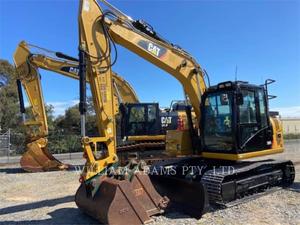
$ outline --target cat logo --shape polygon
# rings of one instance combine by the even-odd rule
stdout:
[[[77,67],[70,67],[69,72],[72,73],[77,74],[77,76],[79,72],[79,68]]]
[[[79,68],[78,67],[74,67],[64,66],[66,67],[62,67],[61,70],[62,71],[75,74],[78,75],[79,71]]]
[[[159,58],[161,58],[166,54],[167,50],[167,49],[161,46],[156,45],[153,43],[149,41],[141,40],[138,43],[138,45],[155,56]]]
[[[150,42],[148,45],[148,51],[157,56],[158,58],[159,56],[159,54],[161,49],[153,44],[153,43]]]
[[[168,116],[163,116],[162,115],[161,120],[162,127],[168,127],[168,124],[169,126],[172,122],[172,117]]]

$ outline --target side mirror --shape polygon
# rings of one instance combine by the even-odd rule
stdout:
[[[244,101],[243,100],[243,94],[242,93],[238,93],[237,96],[236,101],[237,99],[237,105],[243,105]]]

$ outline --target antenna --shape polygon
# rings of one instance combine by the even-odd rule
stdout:
[[[237,81],[237,76],[238,66],[236,64],[235,71],[235,81]]]

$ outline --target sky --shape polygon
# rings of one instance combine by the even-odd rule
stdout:
[[[283,116],[288,117],[300,116],[300,1],[230,1],[207,1],[195,0],[191,1],[169,0],[160,1],[156,0],[121,0],[109,2],[134,19],[143,19],[153,26],[158,33],[171,42],[179,45],[191,54],[208,73],[212,84],[229,80],[235,80],[235,70],[237,66],[237,79],[256,84],[262,84],[268,77],[277,81],[269,87],[269,93],[278,97],[270,101],[271,110],[279,110]],[[60,51],[77,58],[78,52],[78,27],[77,23],[78,1],[72,0],[0,0],[0,58],[5,59],[12,63],[13,54],[19,42],[25,40],[30,43],[56,51]],[[173,99],[183,99],[181,84],[171,76],[123,47],[118,45],[118,60],[112,69],[122,76],[132,85],[142,102],[159,102],[161,106],[169,106]],[[78,82],[53,73],[41,70],[43,91],[46,102],[55,106],[55,115],[63,114],[65,109],[78,101],[79,93]]]

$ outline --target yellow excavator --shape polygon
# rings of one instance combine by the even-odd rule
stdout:
[[[14,60],[18,74],[17,84],[19,95],[21,111],[23,115],[23,122],[27,131],[27,140],[26,151],[23,155],[20,162],[22,168],[27,171],[34,172],[47,171],[61,169],[67,169],[69,165],[66,165],[54,158],[52,154],[47,149],[47,143],[48,128],[44,102],[38,68],[40,68],[58,73],[74,79],[78,79],[78,60],[59,52],[54,52],[35,46],[31,46],[52,54],[52,57],[44,54],[34,54],[30,52],[30,45],[23,41],[17,47],[14,56]],[[139,101],[135,92],[128,82],[115,73],[113,75],[114,97],[115,104],[124,103],[138,103]],[[25,119],[25,111],[22,88],[21,86],[23,86],[26,92],[31,107],[30,107],[33,119],[29,121]]]
[[[268,190],[272,187],[288,186],[293,182],[295,175],[293,162],[284,160],[244,161],[248,159],[283,152],[283,142],[282,129],[279,119],[272,115],[268,108],[268,86],[274,80],[267,80],[264,85],[260,86],[238,81],[226,81],[210,87],[205,86],[203,69],[189,53],[159,36],[153,28],[144,21],[132,19],[105,1],[101,1],[109,10],[104,12],[96,0],[81,0],[79,8],[79,64],[81,128],[82,142],[86,163],[80,179],[82,183],[76,194],[75,201],[80,209],[102,222],[114,224],[122,223],[145,223],[151,215],[158,213],[166,206],[167,198],[160,197],[155,207],[149,207],[152,190],[151,182],[161,194],[178,203],[191,214],[198,217],[205,211],[208,203],[222,205],[236,204],[248,198],[247,196]],[[117,43],[165,71],[174,77],[182,84],[187,100],[192,107],[186,106],[186,114],[190,125],[188,130],[173,130],[167,132],[167,151],[171,150],[177,157],[155,163],[150,169],[151,181],[149,184],[148,176],[128,172],[124,174],[114,169],[118,160],[116,153],[114,106],[112,99],[112,76],[111,68],[115,62],[117,54],[112,60],[112,52],[116,50]],[[102,125],[99,129],[100,137],[86,137],[85,130],[86,94],[85,85],[86,76],[89,79],[98,121]],[[195,112],[197,124],[193,125],[191,111]],[[103,153],[99,158],[97,153],[100,149]],[[145,192],[150,196],[146,202]],[[137,200],[141,205],[131,204]],[[141,181],[137,185],[136,180]]]
[[[268,110],[268,85],[274,81],[268,80],[261,86],[239,81],[226,81],[210,87],[205,86],[203,69],[188,52],[164,39],[146,22],[132,19],[104,0],[100,1],[108,10],[104,12],[97,0],[80,0],[78,21],[79,25],[79,79],[82,146],[86,162],[80,178],[81,184],[75,196],[75,202],[80,209],[105,224],[145,224],[151,220],[150,216],[162,213],[170,201],[181,205],[186,212],[196,217],[200,217],[209,204],[227,206],[235,204],[278,187],[286,187],[293,183],[295,175],[293,163],[288,160],[266,160],[248,161],[247,159],[284,152],[282,129],[279,119]],[[113,97],[113,78],[111,68],[117,59],[112,57],[112,52],[117,51],[116,44],[124,47],[165,71],[175,78],[182,84],[186,97],[186,114],[189,125],[189,130],[183,129],[167,131],[166,142],[166,151],[170,151],[175,156],[156,162],[150,168],[141,163],[118,167],[115,118],[116,112]],[[89,80],[96,114],[99,133],[99,137],[87,137],[85,130],[86,96],[86,79]],[[195,112],[196,124],[193,124],[192,113]]]

